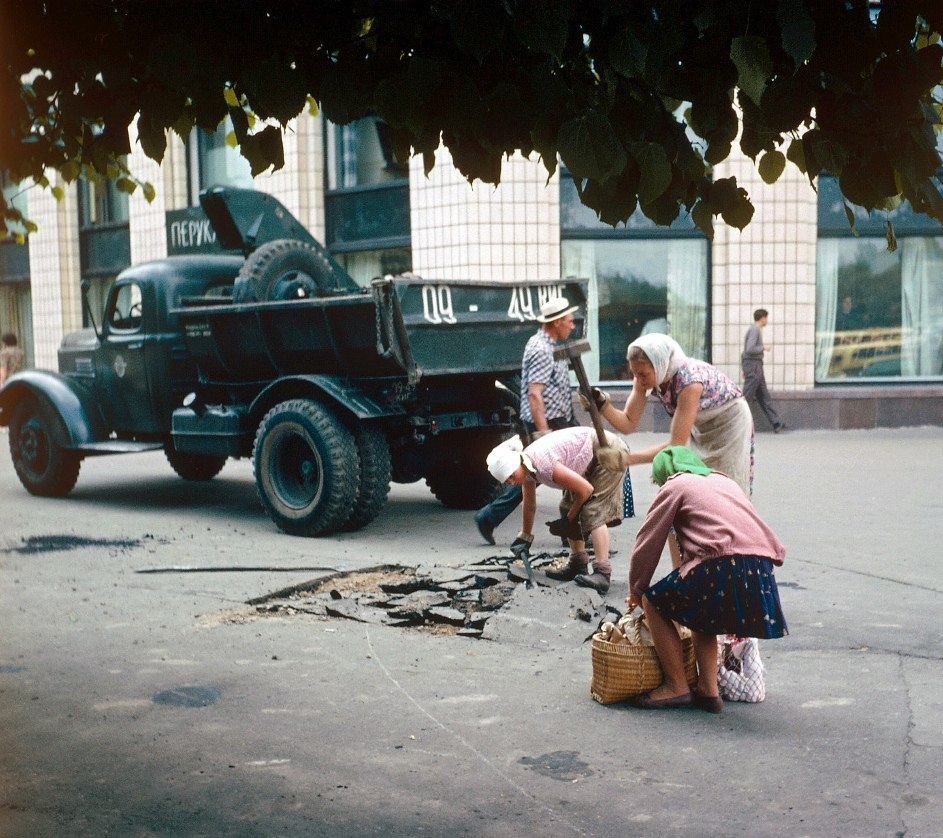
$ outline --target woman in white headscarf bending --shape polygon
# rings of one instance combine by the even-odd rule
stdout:
[[[751,411],[739,387],[720,370],[708,363],[687,357],[677,342],[665,334],[647,334],[628,345],[627,360],[635,383],[622,411],[612,405],[607,395],[594,388],[593,393],[602,415],[620,433],[629,434],[636,430],[643,414],[649,392],[659,399],[672,419],[669,439],[663,443],[643,450],[635,450],[623,455],[626,466],[650,463],[661,450],[669,446],[691,446],[708,466],[725,474],[736,482],[749,497],[752,493],[754,450],[754,429]]]

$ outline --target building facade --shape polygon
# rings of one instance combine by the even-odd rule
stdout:
[[[131,171],[157,186],[157,198],[149,204],[137,193],[127,196],[108,183],[62,183],[64,197],[57,202],[47,190],[26,190],[16,198],[40,227],[25,244],[0,243],[0,332],[15,331],[31,365],[55,370],[62,334],[88,325],[80,290],[84,281],[93,318],[99,316],[109,284],[126,265],[178,253],[209,252],[220,249],[197,200],[201,189],[220,184],[255,188],[275,195],[362,285],[379,275],[409,271],[431,279],[481,278],[508,281],[576,275],[589,279],[587,334],[594,352],[584,357],[590,377],[618,394],[627,388],[626,344],[647,331],[661,331],[673,335],[690,355],[710,360],[738,381],[743,338],[756,308],[768,308],[766,377],[785,422],[795,428],[843,428],[943,424],[943,227],[902,207],[882,217],[858,216],[852,231],[835,180],[822,175],[815,186],[791,166],[774,186],[763,183],[750,160],[732,158],[715,168],[717,177],[735,175],[756,206],[754,218],[744,232],[719,224],[711,242],[684,216],[669,228],[658,228],[639,212],[617,229],[601,223],[578,199],[576,187],[565,169],[549,178],[541,162],[516,156],[504,162],[501,186],[466,183],[441,147],[433,170],[426,177],[421,159],[395,160],[386,126],[372,117],[341,127],[304,113],[285,130],[285,168],[252,179],[247,164],[228,143],[225,124],[212,138],[195,131],[186,143],[173,136],[160,166],[137,152],[128,161]],[[892,221],[898,248],[888,249],[887,221]],[[655,426],[666,421],[652,411]]]

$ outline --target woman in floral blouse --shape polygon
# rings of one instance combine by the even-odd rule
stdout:
[[[627,466],[650,463],[661,450],[669,446],[691,446],[708,466],[725,474],[736,482],[749,497],[752,493],[754,454],[754,429],[751,411],[739,387],[720,370],[708,363],[687,357],[676,341],[664,334],[647,334],[628,345],[627,359],[633,378],[633,388],[622,411],[612,405],[606,394],[593,390],[601,413],[615,430],[627,435],[636,430],[643,414],[649,392],[659,399],[672,419],[669,438],[660,444],[624,455]]]

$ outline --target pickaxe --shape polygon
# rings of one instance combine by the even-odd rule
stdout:
[[[530,562],[529,551],[529,544],[523,543],[516,546],[512,545],[511,550],[513,555],[522,560],[527,576],[527,581],[524,585],[529,588],[535,585],[535,581],[532,567]]]
[[[554,360],[568,360],[577,377],[580,389],[588,401],[590,414],[597,437],[599,447],[607,447],[608,445],[600,414],[597,406],[580,356],[591,349],[589,341],[585,339],[580,339],[564,343],[554,351]]]

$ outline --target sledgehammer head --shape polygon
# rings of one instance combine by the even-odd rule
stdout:
[[[587,352],[591,351],[591,346],[588,339],[580,339],[572,341],[566,342],[554,350],[554,361],[567,360],[578,357]]]

